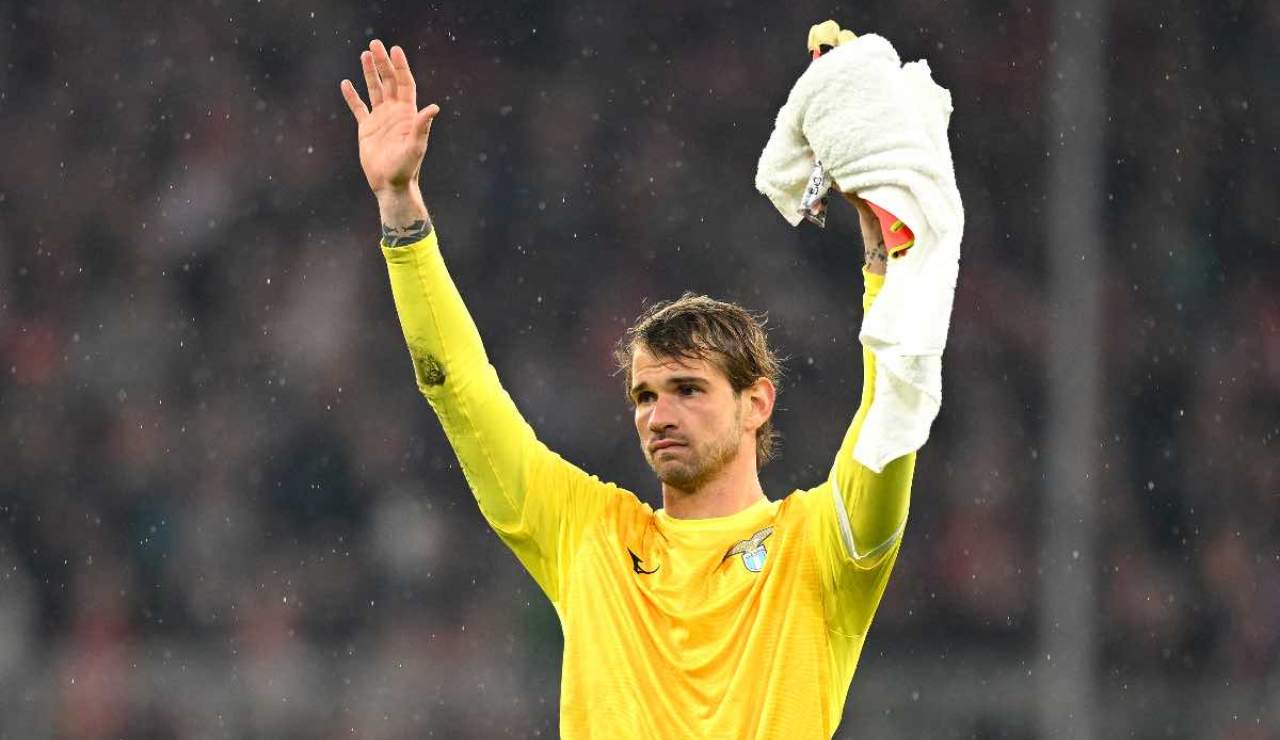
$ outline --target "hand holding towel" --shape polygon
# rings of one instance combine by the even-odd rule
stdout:
[[[876,389],[853,456],[877,473],[889,462],[922,446],[941,403],[941,360],[947,337],[958,269],[963,213],[946,133],[952,108],[950,94],[933,81],[926,61],[903,64],[888,40],[871,33],[848,42],[815,59],[793,87],[760,158],[755,183],[793,227],[803,219],[801,200],[817,162],[841,191],[853,193],[896,215],[915,233],[915,245],[902,256],[889,261],[884,288],[864,319],[860,340],[874,353],[877,365]]]

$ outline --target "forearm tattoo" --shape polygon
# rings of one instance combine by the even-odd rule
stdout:
[[[882,234],[877,233],[875,237],[874,241],[869,241],[864,245],[865,249],[865,257],[866,263],[869,267],[878,264],[882,265],[887,264],[888,255],[884,239]]]
[[[389,247],[397,247],[409,245],[421,240],[430,234],[433,228],[429,220],[416,220],[407,225],[401,226],[392,226],[385,223],[382,224],[382,240]]]

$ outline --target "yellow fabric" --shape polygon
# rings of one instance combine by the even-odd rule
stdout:
[[[863,415],[860,409],[843,441],[828,481],[720,519],[677,520],[566,462],[539,442],[499,383],[473,323],[444,266],[435,233],[414,245],[384,249],[396,304],[420,389],[437,413],[485,518],[553,602],[565,635],[560,735],[565,738],[805,738],[831,736],[837,727],[866,633],[896,558],[907,510],[914,456],[902,457],[876,476],[853,460],[852,451]],[[869,405],[874,364],[865,351],[862,410]],[[867,306],[883,279],[865,274]],[[840,507],[848,516],[848,538],[841,525]]]
[[[856,34],[850,30],[840,28],[837,22],[833,20],[827,20],[821,23],[811,26],[808,36],[807,45],[808,50],[812,52],[817,51],[823,46],[835,47],[845,43],[849,43],[857,38]]]

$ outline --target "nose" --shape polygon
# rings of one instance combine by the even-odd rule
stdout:
[[[661,394],[652,405],[649,411],[648,425],[650,432],[659,433],[676,427],[675,417],[672,409],[668,409],[669,403]]]

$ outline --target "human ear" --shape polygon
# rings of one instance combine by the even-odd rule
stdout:
[[[771,417],[776,398],[776,388],[773,382],[766,377],[761,377],[743,391],[743,397],[747,405],[746,414],[747,425],[753,430],[757,429],[765,424]]]

